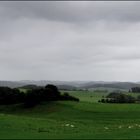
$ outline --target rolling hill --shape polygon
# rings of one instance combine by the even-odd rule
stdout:
[[[133,87],[140,87],[140,84],[139,83],[129,82],[112,82],[96,81],[46,81],[48,80],[36,81],[25,80],[21,81],[0,81],[0,86],[5,86],[13,88],[20,87],[24,86],[29,85],[44,86],[48,84],[52,84],[56,85],[59,89],[71,90],[82,89],[92,89],[105,88],[103,89],[108,88],[115,89],[128,90],[132,88]]]

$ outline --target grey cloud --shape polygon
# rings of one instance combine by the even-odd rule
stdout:
[[[140,7],[140,2],[54,2],[56,1],[51,2],[0,2],[0,56],[0,76],[2,79],[13,80],[11,79],[19,80],[24,79],[39,80],[43,79],[58,80],[134,80],[134,81],[138,80],[138,76],[140,50],[139,32],[140,28]]]
[[[62,2],[51,2],[49,1],[47,2],[1,2],[1,12],[5,13],[7,15],[0,14],[1,17],[7,18],[21,18],[25,17],[32,18],[45,18],[51,20],[61,21],[72,22],[85,22],[92,21],[113,20],[122,22],[123,21],[130,22],[139,21],[140,19],[140,2],[130,2],[132,1],[124,2],[108,2],[90,2],[92,1],[84,2],[69,2],[71,1],[66,2],[60,1]]]

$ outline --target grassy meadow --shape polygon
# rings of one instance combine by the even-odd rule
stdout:
[[[93,102],[97,103],[98,101],[99,100],[104,96],[108,95],[108,92],[94,91],[69,91],[68,93],[71,95],[76,97],[79,98],[82,103],[83,101],[86,102],[92,102],[95,103]],[[62,92],[64,92],[63,90]]]
[[[49,102],[45,102],[33,108],[26,109],[19,105],[0,105],[0,138],[3,139],[17,139],[21,138],[26,139],[26,138],[35,139],[43,139],[41,138],[50,139],[73,139],[71,138],[90,139],[140,139],[140,104],[110,104],[98,103],[98,100],[102,98],[102,96],[106,96],[108,93],[104,92],[90,91],[69,91],[70,95],[77,96],[80,100],[80,102],[65,101]]]

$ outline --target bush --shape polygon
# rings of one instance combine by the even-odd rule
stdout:
[[[75,101],[79,102],[79,99],[75,97],[71,96],[66,92],[62,95],[61,96],[60,100],[66,100]]]
[[[140,93],[140,87],[132,87],[131,90],[133,93]]]
[[[104,103],[105,103],[105,99],[101,99],[101,102]]]
[[[49,85],[45,86],[45,88],[39,88],[30,90],[29,89],[25,95],[24,93],[19,91],[19,90],[15,88],[16,89],[12,89],[8,87],[0,87],[0,104],[9,104],[24,103],[24,106],[27,107],[32,107],[38,104],[43,101],[51,101],[64,100],[79,101],[79,99],[75,97],[71,96],[67,93],[65,93],[62,95],[61,95],[56,86],[52,85]]]
[[[114,92],[111,93],[107,96],[105,97],[108,99],[102,99],[101,102],[106,103],[104,102],[109,103],[135,103],[136,99],[133,97],[129,95],[124,94],[119,92],[120,93]]]
[[[24,93],[19,91],[18,89],[12,89],[8,87],[0,87],[0,104],[13,104],[23,102],[24,98]]]
[[[75,97],[71,96],[66,92],[62,95],[61,95],[56,86],[52,85],[49,85],[45,86],[45,88],[38,89],[34,89],[27,92],[25,99],[25,101],[24,106],[27,107],[32,107],[38,104],[43,101],[53,101],[64,100],[79,101],[79,99]]]

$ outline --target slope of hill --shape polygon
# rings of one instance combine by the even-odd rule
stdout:
[[[20,87],[26,85],[26,83],[22,83],[17,81],[0,81],[0,86],[3,87],[8,87],[13,88]]]
[[[46,86],[45,85],[49,84],[53,84],[57,86],[58,86],[59,89],[76,90],[74,89],[89,89],[104,88],[108,88],[121,89],[128,90],[133,87],[140,87],[140,84],[139,83],[129,82],[112,82],[96,81],[84,81],[86,82],[82,81],[46,81],[48,80],[36,81],[25,80],[23,81],[0,81],[0,86],[7,86],[12,88],[21,87],[27,85]]]
[[[83,88],[87,88],[87,89],[100,87],[109,88],[124,89],[129,89],[133,87],[140,87],[140,84],[128,82],[116,82],[112,83],[104,83],[90,84],[92,83],[84,85]]]
[[[1,139],[71,139],[128,139],[140,139],[140,132],[139,134],[140,129],[139,124],[140,126],[140,113],[139,104],[103,104],[97,103],[81,102],[77,103],[73,102],[53,102],[41,104],[33,108],[28,109],[24,109],[19,106],[15,105],[5,106],[0,106],[0,135]]]

